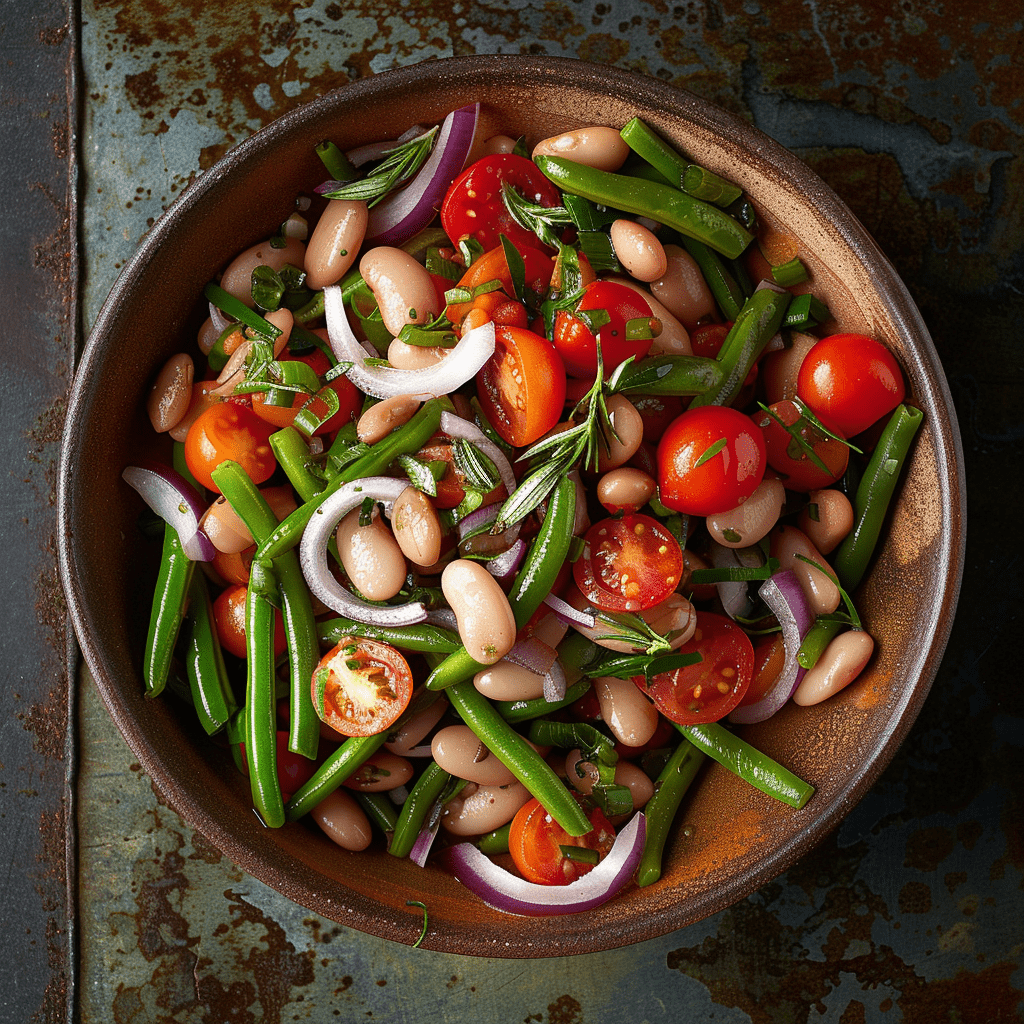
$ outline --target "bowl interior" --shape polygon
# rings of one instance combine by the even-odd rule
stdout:
[[[564,955],[614,947],[664,934],[724,908],[777,875],[834,827],[878,775],[911,725],[934,677],[951,625],[963,558],[963,474],[959,435],[938,359],[918,312],[892,269],[854,217],[808,168],[748,124],[689,94],[639,75],[562,59],[475,57],[438,61],[362,80],[288,115],[244,143],[193,184],[159,221],[114,287],[89,339],[74,386],[61,462],[61,560],[72,615],[84,654],[112,716],[159,789],[181,815],[244,869],[319,914],[360,930],[410,944],[418,939],[423,914],[405,901],[420,900],[430,909],[426,947],[465,954],[518,957]],[[146,701],[139,670],[153,575],[138,568],[154,562],[153,546],[141,540],[135,524],[142,505],[119,475],[153,441],[141,407],[152,374],[171,354],[194,345],[203,287],[241,248],[271,235],[292,210],[294,197],[325,177],[313,145],[328,137],[344,148],[398,134],[414,122],[435,123],[454,107],[479,99],[485,128],[525,136],[528,142],[589,123],[619,126],[637,114],[697,161],[743,185],[765,221],[797,238],[815,288],[842,327],[882,338],[904,366],[912,399],[926,414],[883,548],[856,601],[878,647],[870,667],[857,683],[822,706],[786,710],[744,735],[816,786],[816,796],[799,812],[766,798],[715,765],[705,768],[670,842],[663,879],[645,890],[632,889],[588,914],[528,920],[491,911],[439,868],[421,869],[378,852],[348,854],[304,822],[267,831],[251,811],[247,783],[236,773],[225,750],[200,736],[189,711],[172,697]]]

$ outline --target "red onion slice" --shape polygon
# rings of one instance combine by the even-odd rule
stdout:
[[[544,676],[555,662],[557,658],[557,651],[548,644],[534,637],[529,637],[515,643],[511,650],[506,654],[504,659],[539,676]]]
[[[499,582],[510,580],[518,570],[525,556],[528,546],[521,538],[517,538],[510,548],[506,551],[485,563],[488,570]]]
[[[619,833],[610,852],[593,870],[568,885],[545,885],[528,882],[498,866],[472,844],[460,843],[446,851],[445,858],[448,867],[458,880],[496,910],[519,915],[540,916],[583,912],[603,904],[628,884],[640,860],[646,836],[646,818],[639,811]]]
[[[214,304],[210,301],[209,306],[209,312],[211,324],[218,333],[222,332],[235,321],[230,318]]]
[[[772,689],[757,703],[739,707],[729,715],[729,720],[737,724],[751,724],[763,721],[775,714],[790,698],[797,688],[806,671],[798,663],[797,656],[802,639],[813,624],[815,616],[809,605],[795,573],[790,570],[784,570],[776,573],[760,587],[759,594],[778,619],[782,629],[785,651],[784,666]]]
[[[449,187],[464,166],[475,136],[480,106],[478,102],[457,109],[448,114],[441,126],[431,154],[412,181],[403,189],[388,196],[370,210],[365,241],[368,246],[398,246],[428,225],[434,218]]]
[[[565,696],[567,687],[567,678],[564,669],[557,657],[548,670],[544,675],[543,694],[545,701],[552,703],[562,700]]]
[[[423,400],[451,393],[473,378],[493,354],[495,343],[494,325],[490,322],[467,332],[442,360],[434,365],[415,370],[366,365],[367,354],[353,333],[346,314],[340,287],[332,284],[324,289],[325,316],[330,343],[335,356],[339,361],[354,363],[346,375],[364,393],[382,399],[405,394]]]
[[[122,474],[123,479],[138,492],[149,507],[166,522],[176,529],[186,557],[194,561],[210,561],[215,557],[216,551],[211,541],[199,527],[199,523],[207,508],[207,504],[195,487],[174,469],[155,463],[127,467]]]
[[[369,624],[391,627],[418,624],[427,620],[427,610],[421,602],[410,602],[404,605],[386,606],[371,605],[354,596],[334,578],[327,563],[327,545],[341,518],[351,510],[360,506],[366,497],[382,502],[389,517],[394,502],[408,486],[408,480],[383,477],[368,477],[343,485],[325,499],[313,515],[302,536],[299,549],[300,564],[310,590],[323,604],[341,615]]]
[[[553,594],[548,594],[544,599],[544,603],[548,605],[559,620],[575,628],[596,629],[597,623],[595,613],[577,609],[567,602]]]
[[[420,867],[424,867],[440,827],[440,815],[438,815],[437,820],[422,829],[418,834],[412,848],[409,853],[409,859]]]

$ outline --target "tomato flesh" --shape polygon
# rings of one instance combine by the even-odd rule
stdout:
[[[239,463],[256,485],[264,482],[274,473],[276,461],[268,439],[276,428],[255,414],[250,406],[228,401],[216,404],[205,410],[191,425],[184,443],[185,459],[189,469],[198,482],[211,491],[220,493],[210,474],[220,463],[230,460]]]

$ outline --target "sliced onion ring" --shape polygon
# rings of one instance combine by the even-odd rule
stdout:
[[[424,368],[413,370],[366,365],[367,354],[353,333],[345,311],[341,289],[337,284],[324,288],[325,317],[331,347],[337,360],[354,364],[346,375],[364,393],[382,399],[400,395],[408,395],[424,400],[451,393],[474,377],[494,352],[495,340],[494,324],[490,322],[464,333],[460,340],[440,362]]]
[[[598,620],[593,612],[577,609],[561,598],[549,593],[544,599],[544,603],[548,605],[559,620],[566,624],[575,628],[596,629]]]
[[[211,324],[218,333],[221,333],[231,325],[236,322],[223,313],[224,312],[211,302],[209,304],[209,312]]]
[[[517,571],[525,556],[528,546],[521,538],[517,538],[509,549],[485,563],[488,570],[499,582],[509,580]]]
[[[567,678],[561,662],[556,658],[544,675],[543,694],[545,701],[549,703],[560,701],[565,697],[567,686]]]
[[[495,910],[519,915],[540,916],[583,912],[601,905],[621,890],[631,879],[641,857],[646,835],[646,818],[639,811],[619,833],[611,850],[593,870],[568,885],[544,885],[527,881],[498,866],[472,844],[460,843],[446,851],[445,862],[456,878]]]
[[[199,523],[208,505],[193,485],[174,469],[157,463],[146,463],[127,467],[122,474],[123,479],[138,492],[149,507],[166,522],[177,530],[182,549],[188,559],[195,561],[212,561],[217,551],[208,537],[199,527]]]
[[[302,536],[299,549],[300,564],[310,590],[324,605],[342,615],[367,624],[391,627],[417,624],[427,621],[427,611],[422,602],[410,602],[404,605],[386,606],[371,605],[354,596],[337,581],[329,570],[327,559],[327,545],[341,518],[369,497],[384,504],[388,517],[394,502],[409,485],[405,478],[369,477],[345,484],[326,498],[313,515]]]
[[[805,673],[797,659],[800,644],[814,621],[814,613],[810,608],[796,574],[790,570],[784,570],[776,573],[761,586],[759,594],[775,615],[782,629],[785,651],[784,666],[771,690],[757,703],[739,707],[730,714],[729,720],[737,724],[750,724],[763,721],[775,714],[790,698],[797,688]]]

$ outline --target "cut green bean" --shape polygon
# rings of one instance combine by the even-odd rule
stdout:
[[[689,165],[687,160],[640,118],[634,116],[621,128],[620,135],[632,151],[657,171],[662,178],[676,187],[682,188],[685,174]]]
[[[682,189],[689,194],[720,207],[728,207],[742,196],[742,188],[698,164],[689,164],[686,169],[682,179]]]
[[[683,726],[673,723],[677,729],[699,749],[760,791],[797,809],[802,808],[814,793],[814,787],[718,723]]]
[[[592,685],[591,678],[581,678],[567,688],[564,698],[550,703],[543,697],[527,700],[505,701],[493,701],[494,706],[505,721],[511,724],[526,722],[569,706],[588,692]]]
[[[214,624],[212,606],[205,577],[202,572],[194,572],[191,580],[188,615],[190,626],[185,660],[193,704],[200,722],[207,734],[211,735],[223,729],[239,709],[229,680],[219,639]]]
[[[318,471],[313,471],[316,464],[305,439],[294,427],[288,426],[272,434],[269,441],[278,463],[303,502],[311,501],[324,488],[326,481]]]
[[[347,182],[359,177],[359,172],[346,155],[335,143],[329,140],[323,140],[314,147],[317,155],[323,163],[326,170],[334,181]]]
[[[426,689],[434,691],[449,689],[452,685],[471,679],[478,672],[488,667],[472,658],[461,644],[458,649],[445,657],[441,662],[434,666],[424,684]]]
[[[345,637],[356,636],[389,644],[401,650],[421,652],[434,652],[447,655],[458,651],[462,645],[457,633],[447,629],[429,624],[421,624],[399,627],[383,627],[361,622],[344,617],[337,617],[319,623],[317,627],[318,637],[322,643],[334,645]]]
[[[165,523],[163,545],[144,651],[143,674],[147,696],[157,697],[165,687],[175,647],[186,609],[190,584],[196,564],[184,554],[176,528]]]
[[[848,592],[854,590],[862,580],[880,538],[885,517],[902,469],[924,416],[919,409],[901,403],[893,412],[880,437],[857,488],[854,503],[854,527],[838,548],[835,558],[834,569],[842,585]]]
[[[739,314],[746,300],[746,296],[724,260],[719,254],[703,243],[685,236],[682,239],[683,246],[697,264],[724,318],[729,321],[735,321]]]
[[[824,651],[833,638],[845,629],[849,628],[850,624],[846,619],[827,617],[818,617],[803,638],[797,656],[798,664],[805,669],[813,668]]]
[[[327,757],[308,782],[292,795],[285,808],[287,820],[293,821],[302,817],[351,777],[367,759],[383,745],[388,733],[383,732],[373,736],[348,738]]]
[[[771,272],[773,280],[781,287],[789,287],[807,280],[809,275],[805,266],[799,257],[794,257],[787,262],[778,266],[773,266]]]
[[[274,340],[282,333],[280,329],[250,308],[218,285],[211,282],[204,288],[204,297],[219,309],[262,336]]]
[[[475,844],[480,851],[490,856],[505,854],[509,854],[509,840],[511,821],[499,828],[478,838]]]
[[[396,807],[387,794],[382,792],[365,792],[356,790],[352,793],[373,825],[374,825],[388,836],[394,831],[398,815]]]
[[[652,357],[620,364],[609,379],[608,389],[615,393],[638,392],[645,395],[674,396],[691,396],[701,394],[720,387],[724,376],[722,365],[715,359],[690,355],[659,355]]]
[[[438,766],[436,762],[431,761],[423,771],[412,788],[399,813],[389,847],[388,852],[397,857],[407,857],[415,844],[417,837],[424,826],[428,815],[453,778],[449,773]]]

